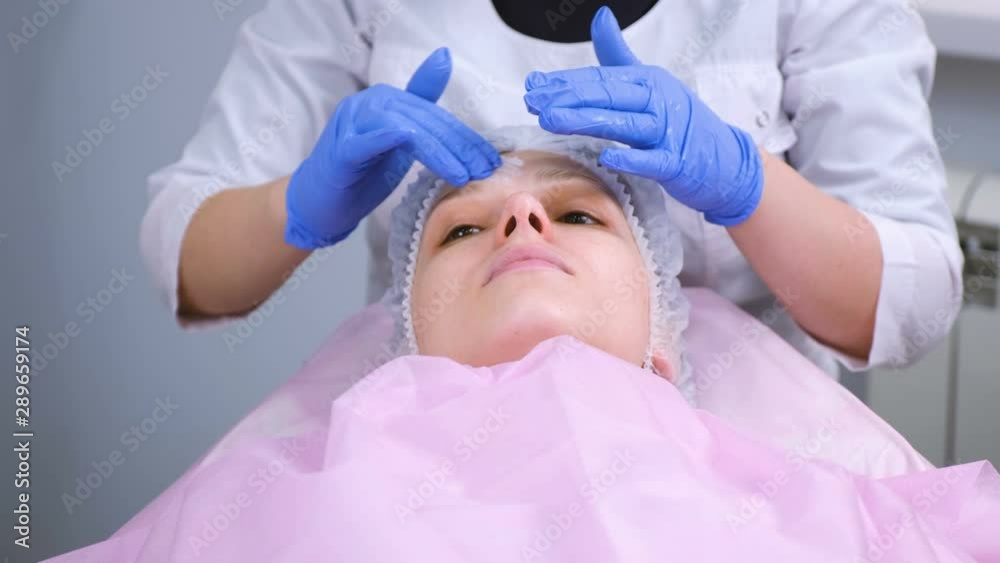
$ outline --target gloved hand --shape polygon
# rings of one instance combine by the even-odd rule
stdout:
[[[763,189],[763,167],[761,157],[750,134],[724,122],[678,79],[663,68],[641,64],[624,41],[617,20],[606,6],[596,14],[591,27],[592,38],[600,66],[543,73],[534,71],[527,76],[525,102],[530,112],[539,116],[539,125],[548,131],[561,134],[583,134],[621,142],[633,148],[608,148],[603,151],[599,162],[609,168],[657,180],[671,196],[686,205],[704,213],[707,221],[724,226],[733,226],[746,220],[759,205]]]
[[[331,245],[347,237],[397,186],[415,159],[454,186],[462,186],[472,179],[486,179],[501,163],[499,155],[487,141],[447,111],[435,104],[445,88],[451,72],[450,54],[445,47],[432,53],[415,72],[404,91],[384,84],[374,85],[342,100],[311,153],[290,178],[286,198],[287,219],[285,241],[302,249],[314,249]]]

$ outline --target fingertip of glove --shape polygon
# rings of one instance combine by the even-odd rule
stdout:
[[[499,153],[492,145],[489,145],[489,154],[491,162],[495,170],[503,165],[503,160]]]
[[[595,14],[591,22],[591,35],[592,39],[601,36],[606,29],[616,28],[620,28],[619,24],[612,10],[606,5],[602,5]]]
[[[304,250],[314,250],[318,247],[313,237],[309,236],[289,222],[286,226],[284,234],[284,241],[291,246]]]
[[[527,111],[533,115],[539,115],[540,111],[539,106],[539,96],[534,92],[528,92],[523,97]]]
[[[445,46],[442,46],[433,51],[428,58],[437,64],[448,65],[452,62],[449,48]]]
[[[499,154],[494,151],[488,154],[488,163],[489,167],[485,172],[487,176],[492,174],[496,169],[500,168],[503,164],[502,159]]]
[[[474,158],[468,161],[468,173],[470,180],[479,180],[489,177],[497,167],[490,157],[477,152]]]
[[[481,180],[488,178],[492,175],[494,170],[492,167],[488,169],[483,171],[481,171],[474,173],[470,176],[470,181],[474,181]]]
[[[592,22],[592,30],[596,28],[598,22],[602,22],[609,18],[610,18],[610,23],[618,24],[617,20],[613,12],[608,5],[602,5],[596,12]]]
[[[525,80],[525,86],[526,90],[531,90],[531,89],[543,86],[547,84],[547,78],[544,72],[532,71],[527,76]]]
[[[616,148],[605,148],[601,153],[598,160],[600,164],[609,168],[616,168],[620,162],[620,154]]]
[[[567,125],[567,111],[562,108],[548,108],[539,113],[539,126],[552,133],[564,133]]]

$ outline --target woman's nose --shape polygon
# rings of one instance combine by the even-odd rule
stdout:
[[[525,192],[519,192],[509,196],[506,202],[496,231],[497,243],[502,244],[514,236],[540,236],[544,239],[550,240],[552,235],[552,226],[543,206],[533,195]]]

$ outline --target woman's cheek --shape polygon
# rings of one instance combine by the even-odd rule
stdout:
[[[453,308],[465,292],[477,282],[480,270],[479,266],[486,268],[482,257],[477,258],[477,254],[470,244],[464,248],[453,247],[448,254],[437,256],[428,263],[424,278],[427,282],[425,294],[425,305],[427,312],[435,317],[440,317],[449,309]]]
[[[632,295],[632,288],[627,284],[626,284],[625,280],[620,279],[615,282],[615,293],[621,295],[624,300],[629,300]]]

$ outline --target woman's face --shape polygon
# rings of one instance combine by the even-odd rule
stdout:
[[[519,360],[539,342],[565,333],[638,365],[642,364],[649,337],[649,295],[647,272],[626,219],[614,196],[588,170],[564,156],[538,151],[511,152],[523,162],[519,168],[507,164],[489,179],[472,182],[459,190],[448,186],[427,220],[419,246],[411,298],[414,327],[420,354],[448,357],[475,367]]]

